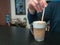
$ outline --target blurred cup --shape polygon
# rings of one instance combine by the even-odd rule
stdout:
[[[33,35],[36,41],[44,41],[45,33],[47,25],[45,21],[34,21],[33,24]]]

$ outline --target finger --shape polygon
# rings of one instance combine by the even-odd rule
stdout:
[[[29,5],[29,9],[34,10],[36,9],[31,5]]]
[[[42,11],[42,9],[40,5],[39,4],[39,3],[34,2],[35,6],[34,6],[37,11],[40,12]],[[37,2],[38,2],[38,1],[37,0]]]
[[[43,3],[44,7],[47,7],[49,5],[46,3],[47,2]]]
[[[39,4],[42,9],[44,6],[43,1],[40,1]]]
[[[33,8],[38,11],[39,10],[37,4],[35,2],[31,2],[29,5],[29,8],[33,9],[31,8]]]
[[[48,5],[46,1],[44,1],[46,0],[42,1],[44,7],[48,7],[46,6]]]
[[[33,0],[33,2],[35,5],[36,6],[33,5],[36,10],[39,11],[39,5],[37,0]]]
[[[40,12],[40,8],[39,5],[36,5],[35,9],[39,12]]]
[[[39,1],[37,5],[39,12],[43,12],[42,11],[44,7],[43,6],[43,2],[41,1]]]
[[[34,9],[35,4],[34,4],[32,0],[30,0],[28,3],[30,9]]]
[[[43,10],[43,8],[41,6],[39,11],[42,12]]]
[[[41,9],[37,1],[35,0],[30,0],[29,3],[29,8],[33,9],[31,8],[33,8],[38,11],[41,11]]]

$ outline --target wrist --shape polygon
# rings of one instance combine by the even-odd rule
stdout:
[[[35,12],[35,10],[29,9],[29,12],[32,14],[36,13]]]

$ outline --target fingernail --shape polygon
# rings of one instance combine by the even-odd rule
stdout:
[[[47,5],[44,6],[47,7]]]
[[[44,6],[47,7],[47,4]]]

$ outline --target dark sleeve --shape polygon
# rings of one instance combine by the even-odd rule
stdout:
[[[52,14],[53,16],[54,6],[54,2],[50,2],[48,5],[48,7],[46,7],[45,12],[44,21],[46,21],[46,22],[50,20],[51,20]]]
[[[34,14],[31,14],[28,9],[28,17],[27,15],[28,19],[30,25],[32,22],[37,20],[37,14],[36,10]]]

